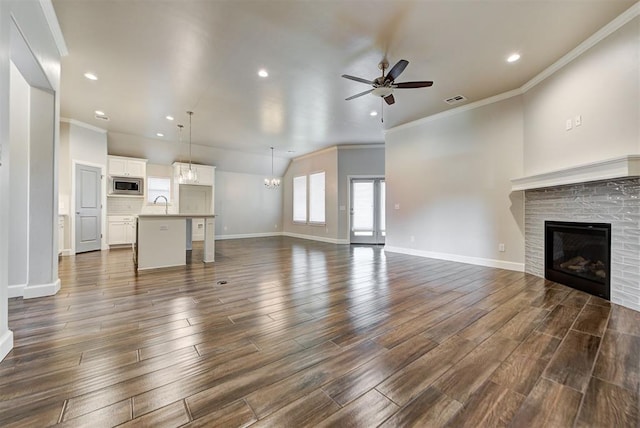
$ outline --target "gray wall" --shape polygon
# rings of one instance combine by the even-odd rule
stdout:
[[[522,97],[516,96],[506,100],[471,110],[422,121],[388,131],[386,135],[387,233],[386,246],[388,250],[513,269],[523,269],[524,249],[522,195],[510,195],[510,178],[522,176]],[[505,252],[498,252],[500,242],[505,244]]]
[[[223,171],[216,170],[214,199],[216,215],[215,224],[217,239],[241,238],[247,236],[266,236],[280,233],[282,229],[282,187],[275,189],[267,189],[264,185],[264,180],[266,176]]]
[[[360,147],[354,146],[338,147],[338,237],[342,240],[349,240],[349,201],[350,189],[349,176],[384,176],[385,172],[385,155],[384,144],[374,146],[366,146]]]
[[[532,175],[630,154],[640,153],[640,18],[637,17],[542,82],[524,94],[524,175]],[[582,125],[569,131],[564,130],[566,119],[574,119],[576,115],[582,115]]]

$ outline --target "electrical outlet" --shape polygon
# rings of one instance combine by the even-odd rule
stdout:
[[[415,236],[411,235],[413,236],[410,236],[410,240],[412,243],[415,242]]]
[[[500,243],[499,246],[499,252],[505,252],[505,245],[504,243]]]
[[[394,209],[397,210],[401,209],[400,208],[400,204],[398,203],[397,203],[394,205]]]

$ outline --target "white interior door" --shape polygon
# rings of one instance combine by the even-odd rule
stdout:
[[[76,253],[99,250],[101,249],[101,168],[77,164],[76,169],[76,223],[75,227],[76,231]]]
[[[350,222],[350,242],[354,244],[384,244],[385,240],[385,202],[386,190],[384,178],[377,178],[373,179],[351,179]]]

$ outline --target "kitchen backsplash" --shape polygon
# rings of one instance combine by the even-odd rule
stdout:
[[[107,215],[137,215],[141,213],[144,202],[144,198],[120,197],[108,197],[107,200]]]

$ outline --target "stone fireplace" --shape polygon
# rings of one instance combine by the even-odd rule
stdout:
[[[525,272],[545,278],[545,222],[593,223],[610,225],[610,248],[609,273],[610,301],[640,312],[640,156],[626,156],[626,157],[555,172],[512,180],[514,190],[525,190]]]

